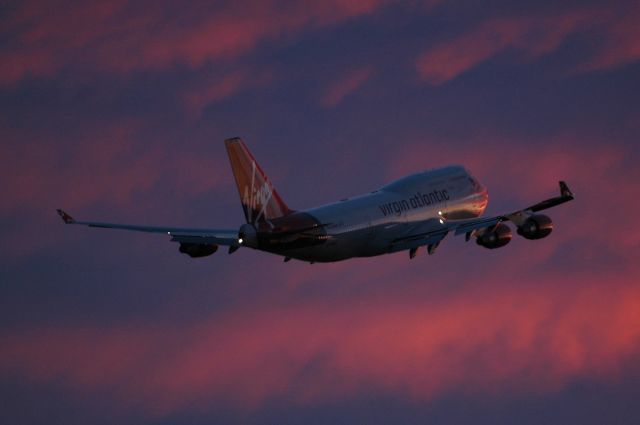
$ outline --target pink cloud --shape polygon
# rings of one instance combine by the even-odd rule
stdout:
[[[294,2],[274,0],[261,1],[249,0],[178,9],[166,2],[154,3],[149,7],[124,0],[117,1],[73,2],[62,7],[55,3],[30,0],[21,3],[2,21],[9,32],[8,44],[0,51],[0,61],[7,65],[0,73],[0,81],[8,84],[29,76],[50,75],[65,67],[82,66],[97,70],[127,73],[143,69],[162,69],[179,63],[195,69],[209,61],[235,58],[249,52],[262,42],[282,39],[304,31],[315,30],[374,12],[388,1],[381,0],[333,0],[321,2]]]
[[[500,282],[487,282],[450,294],[418,296],[400,288],[394,295],[382,297],[361,294],[357,300],[307,301],[281,306],[258,305],[217,316],[198,325],[170,326],[130,324],[126,327],[46,327],[38,330],[9,332],[2,336],[5,342],[0,349],[0,373],[21,377],[35,383],[62,383],[63,390],[80,393],[113,394],[119,406],[140,408],[155,416],[195,407],[206,409],[220,402],[241,408],[257,407],[269,400],[284,398],[304,405],[357,396],[361,392],[393,393],[417,400],[431,400],[448,394],[499,395],[505,392],[538,393],[557,391],[577,379],[592,379],[607,382],[619,379],[622,366],[640,354],[640,298],[637,269],[632,275],[611,281],[606,286],[596,285],[598,277],[568,284],[562,277],[536,279],[528,285],[511,286],[508,273]],[[411,282],[403,282],[403,286],[425,286],[415,276]]]
[[[623,13],[627,7],[621,4],[620,7],[595,8],[588,6],[550,13],[525,17],[488,18],[469,30],[451,39],[438,43],[424,51],[415,62],[419,76],[425,81],[434,85],[441,85],[497,55],[508,50],[519,52],[528,60],[533,60],[557,50],[571,35],[595,32],[604,40],[603,46],[591,46],[591,54],[582,59],[583,64],[578,67],[581,71],[608,68],[631,62],[639,58],[638,48],[640,37],[637,27],[638,8],[631,8],[630,14]]]
[[[135,192],[149,190],[162,176],[170,174],[174,177],[172,183],[187,190],[181,194],[198,194],[228,180],[228,176],[224,175],[222,165],[209,168],[193,166],[202,163],[200,155],[188,152],[174,157],[160,142],[149,145],[140,153],[136,148],[144,141],[140,125],[133,121],[115,124],[105,124],[102,128],[99,123],[90,129],[82,129],[68,138],[79,141],[72,146],[50,136],[17,132],[7,136],[8,143],[0,147],[3,157],[11,159],[0,171],[7,201],[0,210],[6,214],[18,210],[30,210],[44,203],[64,204],[69,208],[81,208],[99,200],[110,202],[120,205],[129,204]],[[37,147],[22,141],[38,140]],[[189,173],[179,172],[189,168]],[[222,155],[220,161],[226,160]]]
[[[347,96],[359,89],[372,75],[372,70],[369,68],[361,68],[348,73],[337,81],[333,83],[327,88],[325,93],[321,100],[322,105],[329,108],[337,105]]]
[[[421,78],[434,85],[440,85],[456,77],[465,71],[472,68],[512,44],[515,39],[521,36],[523,30],[517,22],[503,21],[491,21],[481,25],[471,32],[462,35],[451,41],[444,42],[429,49],[417,59],[416,65]]]
[[[601,38],[601,43],[594,53],[592,57],[583,64],[578,67],[578,71],[590,71],[607,69],[628,64],[635,61],[640,60],[640,26],[637,24],[640,20],[640,7],[636,4],[621,11],[616,15],[607,20],[603,25],[606,36]]]
[[[232,96],[237,93],[250,87],[261,86],[273,80],[273,75],[270,71],[252,72],[246,69],[242,69],[219,76],[211,77],[199,82],[191,88],[186,90],[182,96],[184,102],[188,113],[194,117],[199,117],[206,106],[215,103],[219,102]]]

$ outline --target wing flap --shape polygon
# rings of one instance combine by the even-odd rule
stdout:
[[[445,238],[449,231],[449,229],[441,224],[438,219],[430,219],[415,226],[404,236],[398,238],[393,241],[390,246],[391,252],[395,252],[400,251],[417,248],[423,246],[437,245]]]
[[[233,237],[208,236],[190,235],[175,234],[171,234],[171,241],[173,242],[195,244],[209,244],[231,246],[240,246],[239,242],[238,244],[237,234]]]
[[[455,235],[465,234],[471,232],[494,226],[500,223],[500,222],[508,220],[506,217],[500,216],[492,217],[469,221],[461,222],[450,222],[450,226],[455,230]]]
[[[445,238],[448,233],[447,231],[439,232],[417,238],[407,239],[396,241],[391,244],[391,252],[401,251],[416,248],[429,245],[429,246],[438,244]]]

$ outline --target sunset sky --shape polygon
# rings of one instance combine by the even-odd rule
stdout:
[[[367,0],[129,1],[25,0],[0,3],[0,422],[86,424],[351,424],[423,423],[438,424],[640,424],[640,131],[640,4],[636,1],[415,1]],[[490,191],[488,214],[509,212],[557,194],[557,180],[567,180],[577,199],[549,211],[556,228],[547,239],[531,242],[516,236],[507,247],[490,251],[450,235],[434,255],[409,260],[407,252],[373,258],[312,265],[246,249],[192,260],[165,236],[64,226],[54,209],[63,208],[79,219],[156,225],[239,228],[244,217],[222,140],[242,136],[289,206],[301,210],[374,189],[405,174],[448,164],[464,164]]]

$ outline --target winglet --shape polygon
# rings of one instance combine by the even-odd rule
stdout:
[[[563,181],[559,181],[560,193],[561,191],[561,196],[573,198],[573,195],[567,184]]]
[[[58,214],[66,224],[70,224],[75,223],[75,220],[68,214],[64,211],[60,209],[56,209]]]

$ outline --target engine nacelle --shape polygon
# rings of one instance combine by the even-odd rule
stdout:
[[[212,244],[185,243],[180,243],[179,251],[193,258],[198,258],[212,255],[214,253],[218,250],[218,245]]]
[[[504,224],[499,224],[494,230],[490,232],[486,232],[477,237],[476,242],[479,245],[489,249],[493,249],[502,247],[506,245],[511,241],[512,237],[512,232],[510,227]]]
[[[257,230],[252,224],[246,223],[241,226],[239,230],[238,235],[240,245],[249,247],[254,248],[258,248],[258,243]]]
[[[549,235],[553,229],[553,222],[548,216],[542,215],[533,215],[525,220],[523,224],[517,228],[517,233],[523,237],[530,240],[534,240],[543,238]]]

